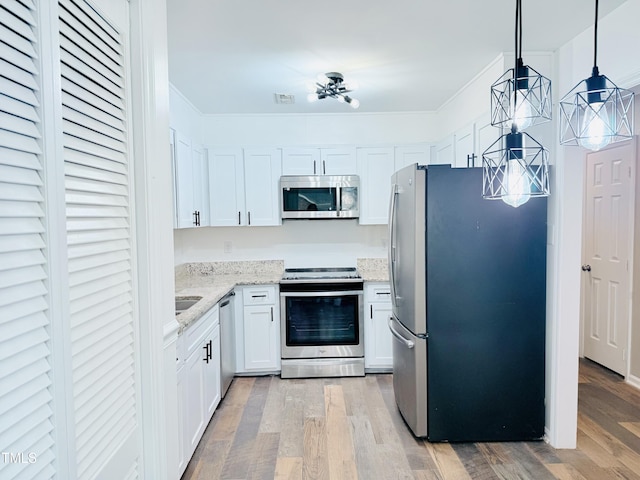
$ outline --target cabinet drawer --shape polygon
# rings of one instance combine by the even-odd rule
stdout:
[[[198,320],[188,327],[183,334],[185,337],[183,346],[186,350],[184,353],[185,358],[188,358],[195,349],[197,349],[207,333],[219,320],[219,309],[217,305],[207,312]]]
[[[275,304],[276,300],[276,290],[275,286],[262,286],[258,287],[247,287],[243,288],[243,300],[244,306],[255,305]]]
[[[389,284],[378,284],[376,285],[366,285],[365,290],[365,297],[367,302],[387,302],[391,301],[390,288]]]

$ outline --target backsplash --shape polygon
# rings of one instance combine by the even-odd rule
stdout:
[[[356,258],[387,258],[387,225],[359,225],[356,220],[285,220],[282,226],[272,227],[205,227],[174,230],[174,265],[199,262],[227,262],[261,260],[282,260],[287,268],[306,267],[315,267],[356,266]]]

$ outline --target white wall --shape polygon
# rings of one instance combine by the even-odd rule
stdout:
[[[556,226],[555,241],[552,251],[554,261],[549,277],[554,293],[550,322],[551,340],[548,344],[548,362],[551,366],[547,392],[547,425],[555,426],[549,433],[551,444],[557,447],[573,448],[576,444],[577,389],[580,319],[580,272],[581,258],[584,167],[586,150],[576,147],[562,147],[556,144],[557,158],[553,185],[550,217]],[[598,52],[598,62],[601,72],[623,88],[640,83],[640,58],[637,54],[640,49],[640,0],[630,0],[599,21]],[[561,48],[556,54],[557,68],[554,90],[557,99],[563,96],[577,83],[591,74],[593,51],[593,26]]]
[[[500,55],[489,64],[484,70],[480,72],[448,101],[437,110],[438,136],[436,142],[442,139],[468,124],[488,111],[490,103],[490,90],[493,83],[504,74],[509,67],[505,67],[505,55]],[[496,127],[496,139],[500,131]]]
[[[204,115],[203,120],[203,144],[210,146],[273,146],[336,145],[342,144],[367,146],[372,145],[434,142],[437,138],[437,119],[435,114],[431,112],[372,114],[361,114],[354,111],[342,114],[274,115]]]
[[[285,220],[282,226],[274,227],[209,227],[175,230],[174,235],[176,265],[188,262],[232,261],[243,260],[284,260],[286,267],[346,266],[356,266],[356,258],[369,257],[375,258],[386,257],[387,233],[386,226],[357,225],[357,220]]]
[[[202,115],[189,101],[180,91],[176,89],[173,85],[169,84],[169,102],[171,115],[170,116],[170,128],[174,129],[189,138],[193,142],[202,144]]]

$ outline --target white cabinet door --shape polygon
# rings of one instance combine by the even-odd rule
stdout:
[[[279,365],[280,353],[278,349],[279,322],[277,318],[276,309],[274,305],[255,305],[244,307],[243,313],[244,319],[244,367],[246,371],[265,370],[279,370]]]
[[[208,169],[206,151],[202,145],[193,144],[189,138],[179,132],[175,132],[174,139],[174,170],[175,202],[177,210],[177,228],[185,228],[209,225],[209,200]]]
[[[180,429],[182,437],[182,454],[179,463],[184,470],[195,450],[210,419],[221,398],[220,364],[219,310],[217,304],[198,320],[187,328],[179,339],[186,358],[183,364],[178,366],[179,418],[181,424]]]
[[[204,409],[204,392],[203,375],[205,356],[204,341],[197,345],[199,346],[187,358],[185,366],[185,374],[184,381],[185,383],[184,410],[185,452],[188,460],[195,450],[205,428]]]
[[[186,228],[195,226],[195,210],[193,202],[193,163],[191,157],[191,140],[178,132],[175,132],[175,172],[174,170],[176,189],[177,219],[177,224],[178,228]]]
[[[211,332],[203,344],[204,346],[208,345],[209,353],[208,363],[206,360],[203,370],[203,395],[204,399],[203,406],[204,410],[203,412],[205,423],[208,423],[221,400],[221,374],[220,341],[220,328],[218,323]]]
[[[491,125],[489,112],[481,117],[476,122],[476,133],[475,138],[476,142],[475,149],[475,167],[482,167],[482,155],[490,146],[500,138],[501,134],[501,130]]]
[[[320,162],[320,151],[316,148],[284,148],[282,151],[282,175],[312,175],[319,174],[318,169]]]
[[[209,212],[209,193],[208,170],[207,153],[204,146],[192,143],[191,155],[193,166],[193,179],[192,183],[193,197],[193,206],[196,213],[196,226],[206,226],[210,225]]]
[[[475,124],[471,124],[455,132],[454,137],[454,161],[452,166],[458,168],[466,168],[471,166],[475,147]]]
[[[211,226],[256,226],[279,225],[281,221],[279,202],[279,180],[281,173],[281,154],[279,149],[267,148],[242,149],[238,148],[224,149],[217,148],[209,150],[209,171]]]
[[[246,218],[246,224],[252,226],[272,226],[281,224],[281,216],[279,198],[279,181],[281,174],[281,153],[279,149],[272,148],[244,149],[244,187]]]
[[[322,148],[320,151],[321,162],[319,171],[316,173],[324,175],[352,175],[357,174],[357,164],[356,149],[353,147],[338,147],[334,148]]]
[[[411,164],[426,165],[430,164],[430,158],[431,146],[426,144],[418,145],[395,146],[395,172]]]
[[[171,170],[173,173],[172,185],[173,207],[173,227],[174,229],[178,228],[178,207],[177,196],[178,188],[177,190],[176,165],[176,154],[175,139],[176,133],[174,129],[170,129],[170,134],[169,138],[170,148]]]
[[[390,193],[391,176],[394,172],[394,147],[380,147],[378,148],[357,148],[358,173],[361,181],[360,206],[359,224],[386,224],[388,220],[388,208]]]
[[[185,377],[185,367],[183,362],[177,369],[177,397],[178,431],[178,437],[177,441],[178,449],[177,453],[178,461],[178,476],[181,476],[186,468],[188,461],[185,448],[186,442],[186,434],[184,418],[184,412],[186,412],[186,407],[185,403],[186,399],[186,393],[184,377]]]
[[[211,148],[209,152],[210,218],[210,225],[215,226],[236,226],[241,225],[245,210],[244,199],[244,178],[243,155],[242,149],[238,148],[223,149],[219,148]]]
[[[253,285],[251,286],[238,287],[235,306],[236,318],[235,328],[236,338],[236,373],[276,372],[280,370],[280,325],[278,301],[278,288],[274,285]]]
[[[365,287],[365,303],[366,307],[365,318],[365,368],[373,370],[380,370],[389,371],[393,367],[392,344],[392,338],[391,333],[388,327],[388,321],[392,310],[390,298],[390,288],[388,283],[368,283]]]
[[[453,165],[455,160],[454,155],[454,139],[452,134],[446,138],[435,145],[434,154],[433,164],[449,164]]]
[[[284,148],[282,151],[282,175],[353,175],[357,173],[356,148],[350,147],[304,148]]]

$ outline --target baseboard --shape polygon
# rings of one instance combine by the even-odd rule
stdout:
[[[626,383],[638,389],[640,389],[640,377],[639,377],[632,375],[628,375],[625,379]]]

